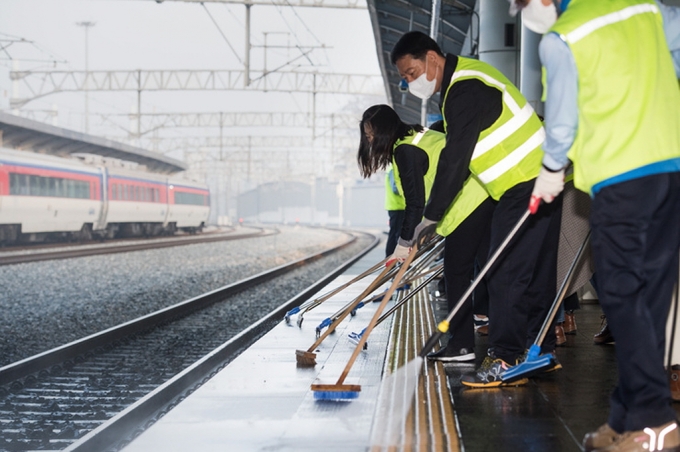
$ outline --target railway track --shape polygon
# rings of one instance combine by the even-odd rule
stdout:
[[[117,450],[210,377],[282,319],[286,311],[307,299],[377,244],[378,238],[362,238],[363,243],[359,248],[355,235],[342,244],[318,254],[312,255],[118,326],[7,366],[0,369],[0,450],[13,451],[42,450],[97,451]],[[278,278],[294,277],[295,273],[309,271],[309,266],[321,264],[322,257],[352,245],[353,256],[312,285],[306,285],[302,291],[288,301],[277,299]]]
[[[157,238],[140,241],[124,240],[93,245],[89,244],[69,246],[55,249],[51,246],[41,248],[27,247],[0,252],[0,266],[48,260],[128,252],[202,243],[243,239],[277,234],[278,230],[274,228],[269,229],[252,227],[248,227],[245,231],[228,233],[214,233],[166,238]]]

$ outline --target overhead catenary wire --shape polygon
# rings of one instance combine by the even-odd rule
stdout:
[[[227,44],[232,51],[234,55],[237,59],[243,66],[244,62],[239,56],[234,48],[231,44],[219,25],[215,19],[206,6],[202,1],[201,5],[204,9],[212,21]]]
[[[302,45],[300,39],[297,35],[294,28],[290,24],[284,15],[283,15],[281,7],[277,5],[277,9],[282,19],[297,42],[296,47],[298,50],[302,51]],[[316,37],[302,20],[299,16],[297,16],[304,26],[321,45],[322,43]],[[317,64],[312,61],[306,54],[303,54],[312,66],[317,66]],[[295,13],[290,2],[289,4]]]

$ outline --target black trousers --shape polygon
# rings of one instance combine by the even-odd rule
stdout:
[[[664,368],[665,327],[674,285],[678,275],[678,256],[680,245],[680,172],[649,176],[604,187],[593,199],[591,215],[591,242],[597,278],[597,289],[600,303],[606,316],[609,327],[616,340],[616,353],[619,375],[617,385],[611,397],[609,423],[611,427],[620,432],[659,426],[677,418],[671,404],[668,380]]]
[[[549,204],[542,204],[536,214],[530,216],[487,274],[487,285],[489,293],[489,345],[495,355],[512,365],[536,339],[556,294],[556,266],[561,216],[561,195]],[[490,257],[527,210],[535,180],[531,180],[520,184],[507,191],[498,202],[494,211],[491,226]],[[542,345],[542,353],[553,352],[555,345],[554,328],[550,327]]]
[[[444,264],[444,270],[448,308],[450,312],[457,302],[469,287],[474,276],[475,262],[478,256],[485,262],[488,251],[490,225],[495,205],[492,198],[488,198],[445,239]],[[475,343],[473,317],[473,298],[469,296],[452,320],[449,329],[451,335],[448,346],[458,351],[462,348],[473,349]],[[485,294],[485,287],[480,290],[476,290],[474,295],[481,294]]]
[[[399,239],[404,218],[405,218],[405,210],[388,210],[389,220],[389,228],[388,239],[386,245],[386,258],[393,254]]]

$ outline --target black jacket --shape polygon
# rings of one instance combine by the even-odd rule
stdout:
[[[446,137],[446,144],[441,153],[432,190],[424,212],[425,218],[436,221],[440,221],[446,210],[456,197],[470,173],[469,167],[473,152],[481,132],[495,123],[501,115],[503,107],[501,90],[490,87],[477,79],[458,82],[450,89],[445,105],[441,105],[443,115],[447,124]],[[447,55],[440,95],[443,102],[458,60],[457,55]]]

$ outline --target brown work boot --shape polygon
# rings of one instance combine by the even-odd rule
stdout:
[[[601,315],[602,323],[601,322],[602,327],[600,332],[594,336],[594,343],[598,345],[608,344],[615,343],[614,338],[608,326],[607,320],[605,315]]]
[[[565,311],[564,316],[563,328],[566,335],[575,335],[577,331],[577,327],[576,325],[574,311]]]
[[[555,325],[556,346],[563,346],[566,344],[567,340],[565,334],[565,332],[561,323],[559,323]]]
[[[672,365],[671,370],[669,377],[669,382],[672,400],[675,401],[680,401],[680,365]]]
[[[674,420],[658,427],[652,428],[647,427],[642,430],[627,432],[619,436],[615,442],[606,448],[596,449],[596,452],[646,452],[650,451],[665,452],[676,452],[680,451],[680,434],[677,423]]]
[[[596,431],[587,433],[584,437],[583,444],[585,452],[589,452],[598,449],[603,449],[613,444],[621,435],[614,430],[606,423],[599,427]]]

